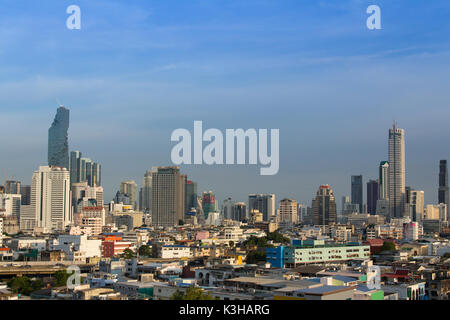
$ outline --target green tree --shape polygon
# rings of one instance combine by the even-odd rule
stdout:
[[[210,292],[206,293],[202,290],[204,289],[193,287],[189,287],[185,293],[184,293],[179,290],[178,290],[174,293],[170,299],[173,300],[188,300],[192,301],[197,300],[217,300],[219,299],[215,299],[211,296]]]
[[[287,244],[291,243],[290,242],[290,240],[282,235],[282,234],[277,231],[270,233],[268,233],[267,238],[267,240],[270,240],[276,243]]]
[[[67,271],[65,270],[61,270],[56,272],[55,272],[53,276],[55,280],[52,282],[53,287],[59,287],[66,286],[67,284],[67,282],[68,278],[74,273],[67,273]]]
[[[267,261],[266,260],[266,254],[265,252],[257,251],[250,251],[247,255],[247,256],[246,260],[247,264],[256,264],[259,262]]]
[[[380,248],[380,252],[387,251],[395,251],[396,249],[396,247],[394,243],[389,241],[384,241],[383,246]]]
[[[142,245],[139,249],[139,255],[141,256],[152,257],[153,253],[151,247],[147,245]]]
[[[29,295],[34,291],[39,290],[43,288],[43,283],[40,279],[32,281],[32,280],[25,276],[21,277],[18,277],[10,279],[7,283],[7,285],[11,290],[12,292],[24,295]]]
[[[127,259],[131,259],[135,257],[135,254],[131,249],[127,248],[127,250],[126,248],[122,254],[121,253],[121,258]]]

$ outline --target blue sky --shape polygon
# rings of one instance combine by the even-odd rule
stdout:
[[[280,128],[280,172],[274,177],[260,177],[258,167],[223,167],[191,166],[182,168],[193,180],[198,181],[200,191],[214,190],[219,200],[229,196],[246,202],[248,193],[265,192],[275,193],[278,199],[291,197],[309,205],[320,184],[330,183],[338,199],[350,193],[350,174],[364,174],[364,181],[377,177],[378,162],[387,159],[387,133],[394,120],[406,131],[407,185],[424,190],[427,203],[437,202],[438,163],[440,159],[450,159],[449,141],[450,95],[448,88],[450,69],[450,3],[446,0],[394,0],[384,1],[330,0],[326,1],[296,0],[175,0],[158,1],[142,0],[37,1],[29,0],[0,0],[0,123],[3,133],[0,137],[0,168],[8,175],[29,184],[33,170],[47,163],[47,131],[55,115],[58,99],[71,110],[70,149],[77,150],[103,164],[103,179],[107,199],[112,197],[122,180],[133,179],[140,183],[145,170],[158,165],[170,165],[171,133],[178,128],[192,129],[194,120],[202,120],[206,128]],[[370,31],[366,28],[366,8],[373,3],[382,9],[382,30]],[[66,8],[73,3],[81,7],[82,30],[66,29]]]

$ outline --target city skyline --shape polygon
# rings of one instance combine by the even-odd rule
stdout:
[[[199,192],[213,190],[220,202],[230,196],[236,200],[245,201],[249,193],[275,193],[278,199],[291,197],[307,205],[320,184],[331,184],[339,203],[342,196],[350,195],[349,176],[362,174],[365,182],[378,177],[378,163],[387,159],[386,131],[395,119],[406,132],[406,185],[424,190],[427,204],[437,202],[438,163],[442,159],[450,159],[450,150],[442,148],[442,137],[450,136],[450,130],[445,120],[449,115],[450,95],[445,85],[450,61],[449,45],[444,41],[449,31],[446,19],[449,9],[444,1],[413,5],[406,1],[379,1],[383,16],[383,29],[376,32],[368,31],[365,25],[368,1],[325,1],[318,3],[291,1],[280,3],[256,1],[207,4],[202,2],[176,2],[177,12],[173,12],[174,3],[147,3],[130,6],[123,1],[101,2],[77,1],[83,12],[83,27],[79,32],[65,29],[67,3],[37,3],[25,1],[32,10],[23,13],[23,6],[9,1],[8,12],[0,11],[0,21],[13,29],[2,37],[0,92],[1,127],[16,134],[0,136],[3,157],[0,166],[8,178],[31,184],[31,173],[46,163],[47,131],[59,100],[71,110],[69,151],[79,150],[102,164],[106,199],[112,199],[121,182],[130,179],[140,183],[144,173],[152,167],[170,165],[170,135],[173,129],[191,127],[193,120],[201,120],[210,128],[280,128],[280,173],[273,177],[259,177],[256,166],[231,167],[182,166],[182,171],[198,183]]]

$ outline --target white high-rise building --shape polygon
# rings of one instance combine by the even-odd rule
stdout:
[[[389,198],[389,163],[388,161],[384,161],[380,163],[379,172],[379,200],[388,200]]]
[[[0,192],[0,210],[2,214],[8,217],[13,216],[17,218],[21,217],[20,216],[21,202],[21,194],[1,194]]]
[[[31,197],[31,210],[25,216],[21,217],[21,228],[23,224],[23,220],[35,220],[25,224],[31,229],[35,227],[51,230],[63,230],[72,222],[71,207],[70,173],[66,168],[56,167],[41,166],[38,171],[35,171],[32,178]]]
[[[395,123],[392,129],[389,129],[389,191],[390,213],[390,218],[401,218],[405,216],[406,191],[405,188],[405,144],[404,139],[405,133],[403,129],[399,129]]]

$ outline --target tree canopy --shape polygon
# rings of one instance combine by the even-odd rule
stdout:
[[[247,256],[246,260],[247,264],[257,264],[258,262],[262,262],[266,261],[266,254],[265,252],[257,251],[250,251],[247,255]]]
[[[125,249],[123,253],[120,256],[121,258],[126,259],[131,259],[135,257],[135,251],[134,253],[131,249],[127,248],[128,249]]]
[[[396,247],[394,243],[389,241],[384,241],[383,246],[380,248],[380,252],[387,251],[395,251],[396,249]]]
[[[7,285],[11,290],[12,292],[24,295],[29,295],[34,291],[35,291],[39,290],[43,288],[43,284],[42,280],[38,279],[36,280],[32,280],[29,278],[25,276],[21,277],[18,277],[10,279],[7,283]]]
[[[204,292],[203,289],[194,287],[189,287],[185,293],[181,292],[183,291],[178,290],[174,293],[170,299],[173,300],[191,300],[189,301],[198,300],[218,300],[213,298],[209,292],[207,293]]]
[[[153,253],[151,247],[147,245],[142,245],[139,249],[139,255],[141,256],[152,257]]]

